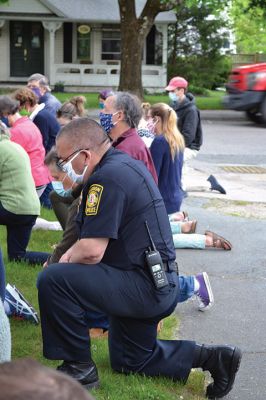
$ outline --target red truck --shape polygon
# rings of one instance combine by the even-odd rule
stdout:
[[[227,96],[224,97],[223,103],[225,108],[240,111],[245,111],[249,119],[257,123],[266,124],[266,63],[260,63],[256,64],[251,64],[234,68],[230,74],[228,83],[226,85]]]

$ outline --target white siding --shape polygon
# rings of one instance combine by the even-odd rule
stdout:
[[[91,41],[92,47],[92,57],[93,63],[98,64],[102,63],[101,58],[101,45],[102,35],[101,31],[98,30],[93,32],[92,43]]]
[[[50,45],[49,40],[50,42],[49,35],[49,31],[45,29],[44,30],[44,74],[48,76],[49,76],[50,72],[49,70],[50,66],[49,59]]]
[[[55,63],[63,63],[63,24],[62,27],[55,32]]]
[[[1,33],[0,38],[0,55],[1,53],[0,62],[0,79],[1,81],[5,81],[9,79],[10,73],[10,65],[9,58],[10,60],[9,51],[9,24],[7,21],[1,29],[0,28]]]

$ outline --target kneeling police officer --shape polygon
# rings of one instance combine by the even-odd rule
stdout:
[[[99,124],[87,118],[81,118],[73,121],[64,127],[57,137],[56,147],[60,166],[72,165],[75,172],[83,177],[84,187],[82,201],[77,219],[77,224],[79,231],[79,240],[63,255],[58,264],[52,264],[41,273],[38,284],[43,340],[44,356],[49,359],[64,360],[58,369],[75,378],[87,388],[98,387],[99,381],[96,367],[91,357],[90,344],[85,316],[86,311],[100,311],[108,315],[110,323],[109,334],[109,350],[112,369],[124,373],[137,373],[149,376],[165,376],[177,381],[186,381],[192,367],[210,371],[214,382],[207,387],[207,397],[212,398],[225,396],[232,388],[241,357],[241,351],[236,347],[199,345],[193,341],[177,340],[157,340],[157,325],[159,321],[172,313],[177,305],[179,291],[175,260],[175,253],[169,221],[161,195],[151,175],[142,162],[134,160],[126,154],[112,148],[109,139]]]

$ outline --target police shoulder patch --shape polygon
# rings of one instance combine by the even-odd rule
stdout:
[[[86,202],[85,215],[88,216],[93,215],[97,215],[100,201],[103,190],[103,186],[96,184],[94,184],[90,186],[88,193]]]

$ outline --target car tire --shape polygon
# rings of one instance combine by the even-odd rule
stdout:
[[[265,126],[266,124],[266,97],[265,97],[261,105],[260,111],[261,115],[262,122]]]
[[[246,111],[246,115],[249,120],[256,123],[257,124],[261,124],[263,123],[263,119],[261,113],[256,109],[251,109]]]

